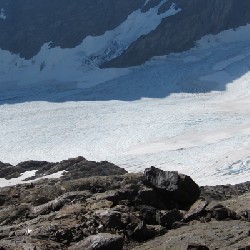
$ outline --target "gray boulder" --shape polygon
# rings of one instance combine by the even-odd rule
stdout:
[[[169,208],[180,208],[178,209],[186,208],[194,203],[199,197],[200,193],[200,189],[198,185],[188,176],[182,174],[178,174],[178,172],[174,171],[164,171],[153,167],[145,170],[144,175],[145,179],[145,183],[153,188],[159,192],[160,192],[163,197]]]
[[[174,209],[170,211],[158,211],[156,218],[158,223],[163,226],[169,229],[170,229],[175,222],[180,221],[181,221],[183,217],[180,211],[176,209]]]
[[[93,235],[88,237],[84,240],[79,242],[75,245],[68,248],[70,250],[122,250],[123,248],[124,241],[122,237],[118,235],[105,233],[99,233],[101,234]]]
[[[207,201],[199,200],[195,202],[189,210],[184,216],[184,220],[186,221],[190,221],[194,219],[198,216],[202,214],[204,212],[205,208],[207,205],[208,204]]]

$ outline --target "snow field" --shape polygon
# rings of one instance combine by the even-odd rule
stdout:
[[[140,67],[129,69],[106,69],[100,70],[96,67],[91,68],[87,65],[79,69],[79,63],[74,56],[77,50],[63,50],[59,48],[42,50],[36,59],[42,58],[58,59],[50,69],[45,68],[40,75],[36,72],[38,64],[23,60],[6,52],[1,51],[10,61],[3,60],[0,62],[2,74],[0,85],[0,161],[14,164],[26,160],[38,160],[57,161],[81,155],[90,160],[108,160],[133,172],[141,171],[153,165],[166,170],[176,170],[189,175],[201,185],[232,184],[249,180],[250,176],[250,42],[250,25],[234,31],[228,31],[215,37],[203,38],[194,49],[181,53],[155,58]],[[58,72],[68,67],[67,77],[63,82]],[[13,61],[23,64],[24,67],[13,68]],[[70,60],[65,62],[63,55],[69,55]],[[5,185],[5,180],[0,180],[1,185]],[[60,59],[56,55],[63,53]]]

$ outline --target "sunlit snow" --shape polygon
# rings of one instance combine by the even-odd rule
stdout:
[[[0,187],[11,186],[19,184],[23,184],[33,182],[34,180],[25,180],[28,178],[35,176],[35,174],[37,171],[38,170],[34,170],[30,171],[27,171],[22,174],[21,175],[21,176],[17,178],[13,178],[8,180],[4,178],[0,178]],[[63,174],[63,173],[67,171],[59,171],[59,172],[52,174],[40,177],[36,179],[36,181],[43,179],[50,178],[60,178]]]
[[[90,160],[108,160],[131,171],[141,171],[152,165],[168,170],[175,170],[191,175],[200,185],[211,184],[236,183],[250,180],[250,25],[235,30],[226,31],[216,36],[207,36],[197,43],[197,47],[186,52],[154,58],[142,66],[129,69],[104,69],[92,68],[85,64],[81,67],[75,56],[78,49],[44,48],[34,60],[26,61],[5,51],[1,51],[0,64],[1,74],[0,91],[0,161],[15,164],[26,159],[56,161],[81,155]],[[46,59],[45,68],[40,71],[40,63]]]

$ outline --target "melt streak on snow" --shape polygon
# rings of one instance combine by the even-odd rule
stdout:
[[[232,31],[226,31],[216,36],[205,37],[197,43],[197,47],[189,51],[156,58],[142,66],[130,69],[106,69],[90,68],[86,65],[71,71],[72,66],[68,68],[70,78],[63,82],[61,78],[45,67],[41,74],[35,71],[37,66],[36,62],[26,61],[1,50],[1,55],[9,59],[7,64],[0,62],[3,77],[0,86],[0,143],[1,147],[0,160],[14,164],[28,159],[56,161],[80,155],[92,160],[108,160],[133,172],[141,171],[152,165],[168,170],[175,170],[188,174],[200,184],[216,184],[244,182],[250,179],[250,25]],[[80,66],[73,56],[66,63],[61,57],[54,65],[55,73],[58,68],[68,67],[71,63]],[[52,60],[59,48],[42,50],[44,59],[48,58]],[[65,50],[60,49],[60,53],[75,54],[76,50]],[[12,79],[14,71],[19,78]],[[89,87],[90,92],[86,92],[84,88]],[[15,62],[20,66],[14,69]],[[94,86],[98,81],[99,85]]]
[[[5,15],[5,12],[3,8],[1,8],[0,13],[0,19],[4,20],[8,17]]]

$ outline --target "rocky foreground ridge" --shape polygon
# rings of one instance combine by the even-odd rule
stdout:
[[[138,250],[185,249],[250,249],[250,182],[233,186],[229,185],[210,187],[199,187],[190,177],[174,171],[166,172],[154,167],[146,169],[144,173],[127,173],[124,169],[107,162],[91,162],[81,157],[56,163],[32,161],[21,163],[16,166],[0,163],[0,177],[9,179],[15,177],[28,170],[37,170],[35,178],[60,171],[65,171],[61,178],[55,179],[41,179],[31,183],[20,184],[15,186],[0,188],[0,250],[22,249],[38,250],[42,249],[97,250],[111,250],[134,249]]]

